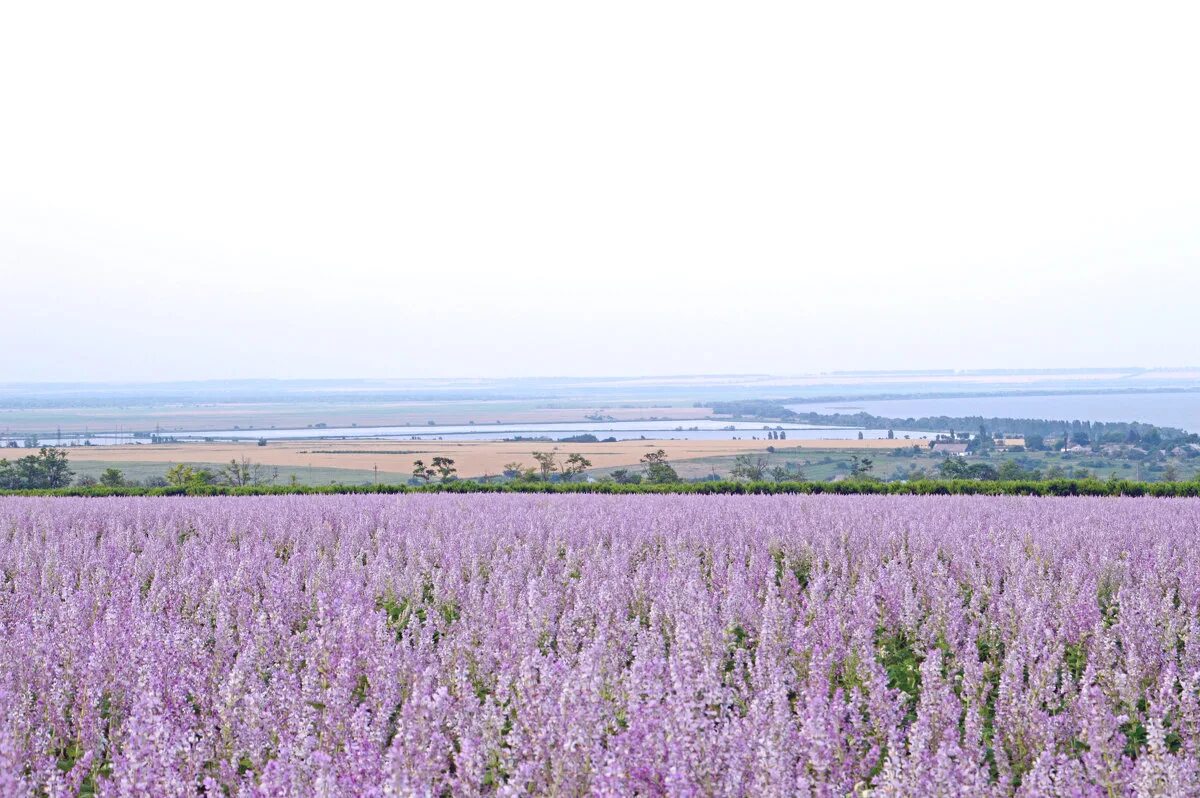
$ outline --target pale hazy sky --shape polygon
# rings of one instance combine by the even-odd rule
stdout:
[[[1200,102],[1200,14],[1195,3],[920,3],[496,2],[476,3],[6,3],[0,15],[0,380],[386,376],[390,377],[753,372],[794,373],[839,369],[1200,364]]]

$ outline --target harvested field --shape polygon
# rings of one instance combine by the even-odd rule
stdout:
[[[469,477],[500,474],[507,463],[517,461],[533,467],[533,451],[580,452],[598,468],[634,465],[647,453],[662,448],[673,461],[765,451],[769,442],[761,440],[633,440],[610,443],[576,443],[471,441],[319,440],[274,442],[263,448],[252,443],[199,443],[89,447],[75,447],[68,449],[71,462],[162,463],[164,468],[175,463],[221,463],[245,457],[269,467],[341,469],[409,473],[414,459],[430,460],[434,455],[454,458],[460,476]],[[777,449],[862,449],[885,450],[914,445],[914,441],[894,440],[808,440],[779,442]]]

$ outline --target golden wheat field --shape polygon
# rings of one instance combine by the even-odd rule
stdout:
[[[273,442],[264,447],[249,443],[214,443],[144,444],[69,448],[69,456],[72,462],[163,463],[164,469],[174,463],[219,463],[246,457],[265,466],[331,468],[401,473],[411,471],[413,460],[444,456],[454,459],[460,476],[471,477],[500,474],[507,463],[520,462],[533,467],[533,451],[579,452],[589,459],[596,469],[637,464],[644,454],[662,448],[672,461],[764,451],[768,443],[762,440],[633,440],[610,443],[558,443],[550,442],[335,440]],[[806,440],[780,443],[779,450],[810,449],[887,449],[914,445],[914,440]]]

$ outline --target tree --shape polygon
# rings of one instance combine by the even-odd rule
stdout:
[[[968,473],[970,478],[974,479],[991,481],[998,479],[998,473],[995,467],[987,463],[977,463],[970,465]]]
[[[786,440],[786,431],[782,430],[780,430],[777,436],[779,440]]]
[[[557,459],[554,452],[545,452],[535,451],[531,454],[538,464],[538,470],[543,481],[550,481],[553,474],[556,469]]]
[[[638,473],[630,471],[626,469],[616,469],[611,474],[612,478],[619,484],[639,484],[642,480],[642,475]]]
[[[887,440],[891,440],[895,439],[895,435],[894,430],[888,428],[887,433]]]
[[[241,457],[240,460],[230,460],[228,465],[221,470],[221,477],[227,484],[236,487],[244,487],[248,485],[259,485],[270,484],[276,480],[280,474],[280,469],[276,468],[273,472],[268,472],[262,463],[254,463],[247,457]]]
[[[1033,479],[1037,479],[1040,475],[1035,472],[1027,472],[1016,460],[1005,460],[997,470],[998,479],[1006,481]]]
[[[250,462],[245,456],[240,459],[231,459],[228,465],[223,468],[221,475],[227,483],[233,486],[246,486],[251,484],[252,476],[252,470]]]
[[[668,462],[665,450],[659,449],[656,451],[645,455],[640,459],[646,469],[646,478],[648,482],[655,484],[665,484],[679,482],[679,477],[676,471]]]
[[[971,477],[971,473],[970,466],[960,458],[951,456],[943,460],[938,466],[938,470],[941,477],[949,479],[966,479]]]
[[[857,439],[859,440],[863,440],[864,438],[864,433],[860,430],[857,435]]]
[[[423,460],[414,460],[412,474],[414,479],[428,483],[437,472],[434,468],[426,466]]]
[[[456,470],[453,459],[436,455],[431,462],[431,466],[437,473],[441,482],[454,481]]]
[[[560,475],[563,481],[568,482],[572,481],[576,477],[581,475],[593,464],[579,453],[570,453],[564,463],[560,464]]]
[[[14,464],[17,479],[21,486],[31,488],[45,488],[41,465],[35,454],[17,459]]]
[[[37,457],[40,462],[41,473],[47,488],[54,488],[67,487],[70,483],[74,472],[69,468],[66,452],[60,449],[43,447]]]
[[[170,467],[167,471],[165,476],[169,484],[173,486],[180,487],[186,486],[193,479],[194,473],[193,469],[189,466],[183,463]]]
[[[1162,481],[1169,482],[1175,482],[1179,480],[1179,471],[1177,466],[1173,463],[1168,463],[1164,468],[1162,474]]]
[[[36,489],[59,488],[69,486],[74,472],[69,468],[66,451],[50,447],[42,447],[37,455],[32,454],[22,457],[11,463],[5,459],[0,459],[0,488],[9,489]]]
[[[115,488],[124,486],[126,483],[123,473],[115,467],[111,467],[104,470],[98,481],[101,486]]]
[[[769,471],[771,477],[774,481],[779,482],[789,481],[795,478],[791,472],[789,472],[787,468],[782,466],[774,466]]]
[[[967,452],[974,454],[986,452],[994,448],[993,440],[989,437],[976,435],[967,442]]]
[[[747,453],[736,457],[730,474],[736,479],[745,479],[751,481],[760,481],[764,478],[768,464],[767,459],[760,456],[755,458]]]
[[[1032,434],[1033,433],[1024,435],[1025,448],[1030,451],[1038,451],[1045,449],[1044,435]]]
[[[870,472],[873,468],[873,459],[863,456],[856,455],[851,456],[850,469],[850,473],[851,477],[858,478],[869,476]]]
[[[190,466],[181,463],[169,468],[165,476],[167,483],[172,486],[181,487],[210,484],[213,480],[213,474],[207,469],[194,469]]]
[[[522,462],[514,461],[504,465],[502,472],[505,477],[512,479],[527,479],[532,475],[532,471],[527,469]]]

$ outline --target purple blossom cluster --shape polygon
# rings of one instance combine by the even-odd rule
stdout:
[[[1200,503],[1191,500],[829,496],[404,495],[0,500],[0,795],[243,796],[706,795],[1194,795],[1200,793],[1200,564],[1193,553],[1200,528]]]

